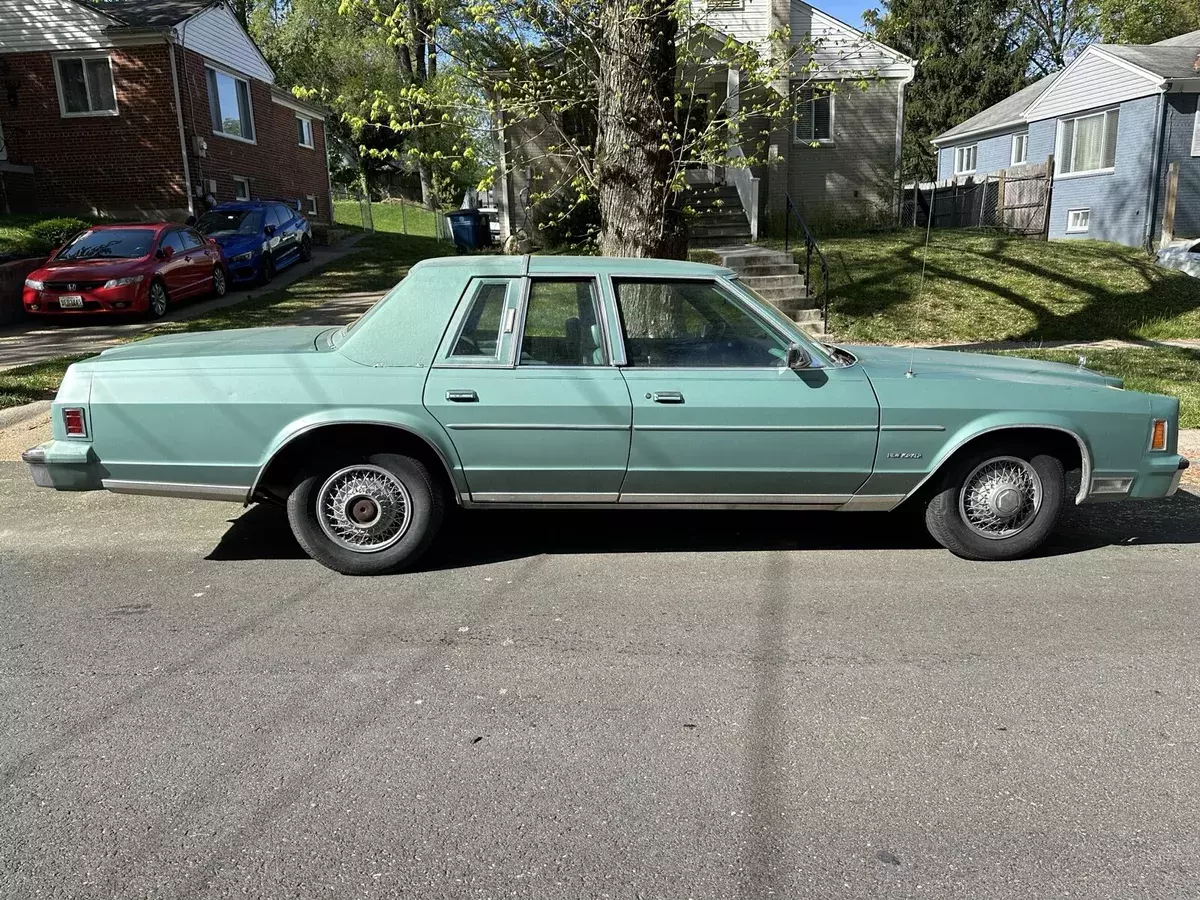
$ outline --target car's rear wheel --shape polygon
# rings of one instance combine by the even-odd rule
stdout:
[[[148,290],[148,305],[147,312],[148,316],[155,319],[163,317],[166,313],[169,305],[169,298],[165,286],[161,280],[155,279],[151,284]]]
[[[313,258],[312,241],[311,239],[307,234],[301,239],[300,250],[300,258],[304,263],[309,261]]]
[[[1046,540],[1060,517],[1066,491],[1063,464],[1058,458],[1026,445],[992,444],[962,456],[951,464],[925,511],[926,526],[936,541],[956,555],[970,560],[1009,560],[1029,555]]]
[[[288,519],[297,541],[311,557],[332,570],[351,575],[370,575],[394,573],[413,566],[434,540],[444,515],[444,500],[441,489],[420,459],[390,453],[341,454],[316,465],[290,492],[287,502]]]
[[[227,292],[227,282],[225,272],[222,266],[218,265],[213,268],[213,295],[218,298],[224,297]]]

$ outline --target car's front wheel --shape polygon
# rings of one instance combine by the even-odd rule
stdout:
[[[950,465],[925,512],[926,526],[936,541],[956,555],[966,559],[994,561],[1020,558],[1033,552],[1046,540],[1060,517],[1066,491],[1063,465],[1058,458],[1031,447],[994,444],[962,456]]]
[[[300,257],[301,261],[306,262],[310,261],[313,257],[312,240],[307,234],[301,239],[300,250]]]
[[[264,285],[269,284],[274,278],[276,273],[276,269],[272,255],[269,253],[264,253],[261,260],[259,278],[260,283]]]
[[[430,546],[443,520],[444,500],[440,487],[420,460],[396,453],[339,455],[315,466],[290,492],[287,502],[288,519],[297,541],[310,556],[330,569],[349,575],[391,574],[412,566]]]
[[[160,318],[166,314],[169,304],[168,294],[162,281],[156,279],[151,284],[148,290],[148,304],[147,312],[150,318]]]

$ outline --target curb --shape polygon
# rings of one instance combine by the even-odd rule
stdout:
[[[49,412],[51,408],[51,400],[41,400],[15,407],[0,410],[0,430],[4,430],[32,419]]]

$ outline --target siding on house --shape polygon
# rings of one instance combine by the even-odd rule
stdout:
[[[245,33],[227,7],[219,6],[208,9],[175,27],[175,32],[180,42],[185,48],[222,65],[227,66],[269,84],[274,82],[274,74],[252,42]]]
[[[10,77],[19,81],[19,104],[2,108],[9,164],[33,166],[39,211],[84,213],[135,219],[187,216],[187,195],[166,43],[114,49],[110,53],[119,115],[62,118],[56,87],[52,56],[46,52],[5,55]]]
[[[1096,106],[1100,103],[1110,106],[1158,92],[1158,79],[1137,73],[1126,66],[1115,62],[1094,47],[1088,47],[1063,73],[1027,110],[1027,117],[1040,120],[1075,114],[1077,110]]]
[[[800,0],[792,0],[788,24],[793,37],[809,35],[817,47],[812,59],[819,65],[817,72],[828,77],[862,74],[896,74],[887,70],[898,68],[908,69],[911,65],[906,61],[897,59],[895,52],[869,39],[865,34]]]
[[[693,11],[699,20],[713,28],[744,42],[765,40],[766,36],[773,30],[770,24],[772,4],[773,0],[742,0],[741,7],[734,9],[709,9],[706,0],[693,0]]]
[[[104,27],[115,24],[112,19],[69,0],[0,0],[0,53],[22,53],[68,49],[86,49],[112,46],[112,40],[103,33]]]
[[[897,116],[900,80],[873,80],[865,90],[849,87],[834,97],[834,145],[817,147],[792,143],[789,136],[786,190],[807,215],[838,214],[843,216],[862,213],[879,204],[891,205],[894,196]],[[773,177],[776,170],[769,170],[768,208],[783,209],[783,179]]]
[[[1106,240],[1130,246],[1143,244],[1146,219],[1153,212],[1147,208],[1154,152],[1154,126],[1159,100],[1157,95],[1127,102],[1121,105],[1114,173],[1076,177],[1058,176],[1055,181],[1050,221],[1050,237]],[[1087,234],[1066,234],[1069,210],[1090,208],[1090,225]]]
[[[1049,155],[1054,152],[1055,123],[1036,122],[1028,125],[1013,126],[1011,130],[974,139],[961,141],[951,146],[940,148],[938,152],[938,180],[945,181],[954,178],[954,157],[956,148],[975,144],[978,148],[977,166],[975,176],[979,178],[1013,168],[1011,159],[1013,136],[1025,130],[1029,136],[1027,163],[1032,164],[1044,163]]]
[[[320,118],[312,116],[313,148],[299,147],[295,110],[273,101],[271,86],[259,80],[249,78],[255,135],[254,143],[234,139],[212,132],[205,58],[194,52],[180,50],[186,60],[180,67],[180,88],[189,149],[193,146],[192,135],[198,135],[208,144],[205,158],[190,155],[191,179],[213,193],[219,202],[235,200],[234,175],[249,179],[251,197],[301,201],[307,214],[307,196],[316,197],[317,214],[308,214],[311,221],[332,222],[329,205],[330,187],[327,169],[324,124]]]
[[[1177,162],[1181,165],[1174,231],[1177,237],[1200,238],[1200,156],[1192,156],[1193,135],[1200,98],[1198,93],[1170,93],[1167,100],[1163,158],[1158,184],[1157,204],[1154,214],[1155,235],[1160,234],[1170,163]]]

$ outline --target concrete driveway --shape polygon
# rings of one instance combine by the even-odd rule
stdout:
[[[478,514],[460,517],[422,572],[376,580],[339,577],[304,559],[275,511],[218,504],[34,490],[18,464],[0,464],[0,785],[0,894],[7,897],[596,898],[1173,898],[1194,897],[1200,874],[1200,645],[1197,641],[1200,499],[1188,493],[1160,503],[1073,509],[1045,556],[1016,564],[969,564],[950,557],[901,520],[860,514]]]
[[[352,236],[331,247],[313,247],[313,260],[306,263],[296,263],[279,273],[268,286],[230,290],[225,297],[187,301],[170,309],[164,319],[153,321],[135,317],[109,318],[95,316],[52,323],[26,322],[14,327],[0,328],[0,371],[62,356],[95,353],[126,340],[137,333],[154,327],[162,321],[193,319],[205,315],[215,310],[238,304],[261,294],[276,291],[305,277],[315,270],[352,252],[360,236]]]

